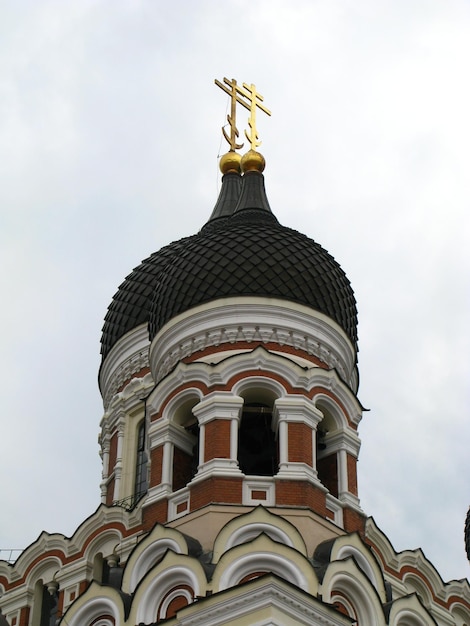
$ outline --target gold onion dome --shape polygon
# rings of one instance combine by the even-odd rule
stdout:
[[[265,168],[266,163],[263,155],[255,150],[252,149],[242,156],[241,161],[241,167],[243,172],[254,171],[263,172]]]
[[[240,173],[241,169],[241,162],[242,158],[239,154],[232,150],[231,150],[220,158],[219,166],[220,170],[224,175],[230,172]]]

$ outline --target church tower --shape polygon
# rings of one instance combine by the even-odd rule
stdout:
[[[357,397],[357,317],[353,291],[341,267],[325,250],[308,237],[279,224],[267,200],[263,178],[264,158],[252,148],[242,159],[233,150],[220,160],[223,176],[220,196],[209,220],[196,235],[177,241],[148,258],[125,279],[110,305],[102,335],[103,360],[100,373],[100,385],[105,404],[101,438],[104,463],[102,494],[104,503],[134,506],[141,497],[144,523],[167,523],[213,504],[305,508],[349,531],[363,532],[365,518],[358,501],[356,464],[360,444],[357,431],[362,409]]]
[[[312,239],[279,223],[267,200],[255,113],[270,114],[255,86],[226,79],[215,82],[230,98],[228,153],[221,158],[222,186],[213,211],[198,233],[174,242],[148,257],[126,277],[111,301],[102,331],[99,383],[104,405],[99,438],[103,467],[100,507],[69,538],[45,533],[12,564],[0,563],[0,602],[5,622],[11,626],[50,626],[58,622],[71,626],[235,624],[409,625],[470,624],[470,588],[466,581],[444,583],[420,550],[397,554],[373,521],[361,510],[357,485],[358,429],[363,411],[358,397],[357,314],[354,293],[344,272],[332,256]],[[237,104],[249,111],[247,139],[250,148],[241,158],[238,153]]]

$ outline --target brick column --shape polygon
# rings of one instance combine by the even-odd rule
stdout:
[[[238,427],[243,401],[241,397],[226,394],[214,394],[208,396],[193,408],[193,414],[197,417],[200,429],[200,462],[195,481],[201,480],[214,475],[227,477],[240,476],[241,472],[238,466],[237,456],[238,446]]]

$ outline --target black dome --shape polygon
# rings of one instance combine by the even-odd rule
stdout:
[[[357,315],[354,294],[345,274],[333,257],[318,244],[301,233],[279,224],[271,212],[245,209],[237,212],[218,225],[214,224],[186,242],[184,248],[161,273],[158,279],[152,303],[149,321],[149,330],[151,340],[163,325],[175,316],[193,307],[219,298],[238,296],[259,296],[280,298],[306,305],[327,315],[340,325],[355,345],[357,341]]]
[[[101,340],[103,361],[118,340],[127,333],[143,323],[148,323],[150,339],[173,317],[196,306],[219,298],[238,296],[259,296],[280,298],[306,305],[327,315],[341,326],[356,347],[357,341],[357,315],[354,295],[347,277],[336,261],[318,244],[301,233],[280,225],[272,213],[265,194],[263,175],[258,172],[246,172],[240,188],[240,175],[232,173],[224,175],[220,196],[209,221],[198,234],[174,242],[147,258],[129,274],[114,296],[106,315]]]
[[[172,243],[147,258],[128,275],[115,294],[105,317],[105,322],[102,329],[101,346],[102,359],[104,360],[111,349],[118,340],[128,332],[140,325],[148,322],[151,302],[158,276],[171,260],[192,237],[188,237]]]

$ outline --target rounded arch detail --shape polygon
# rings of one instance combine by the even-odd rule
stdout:
[[[333,432],[346,429],[349,425],[348,419],[343,408],[335,400],[325,393],[319,392],[314,395],[312,399],[316,408],[323,414],[323,418],[320,423],[327,432]]]
[[[181,553],[181,549],[177,542],[169,538],[165,538],[158,540],[146,547],[144,551],[139,555],[132,568],[130,576],[130,591],[133,592],[140,581],[164,556],[168,550],[170,550],[176,553]]]
[[[112,555],[120,544],[122,540],[122,535],[120,531],[114,528],[108,528],[103,532],[95,536],[86,547],[85,553],[85,557],[89,563],[92,563],[97,555],[101,553],[103,557],[106,557]]]
[[[294,549],[276,542],[266,535],[260,535],[251,542],[234,547],[223,554],[216,566],[213,576],[214,593],[235,586],[252,574],[264,572],[272,573],[311,594],[316,594],[318,587],[318,583],[312,567],[305,557]]]
[[[192,600],[196,595],[200,595],[200,587],[198,579],[190,569],[183,566],[177,566],[175,565],[164,570],[157,575],[148,586],[138,603],[137,616],[137,623],[152,623],[157,619],[163,605],[163,602],[170,592],[183,588],[189,593]]]
[[[263,552],[256,552],[241,556],[233,561],[225,570],[220,579],[220,586],[219,591],[235,586],[254,572],[270,572],[307,591],[308,586],[306,578],[301,570],[297,565],[275,553]]]
[[[358,566],[367,577],[377,591],[384,596],[384,602],[385,600],[385,594],[383,578],[378,570],[378,566],[374,563],[371,555],[366,553],[363,546],[357,547],[350,544],[347,544],[340,546],[334,556],[335,560],[340,560],[352,557]]]
[[[37,582],[42,580],[42,584],[46,585],[55,579],[55,575],[59,572],[63,565],[62,561],[57,556],[49,556],[32,567],[27,576],[26,582],[30,590],[33,590]]]
[[[261,535],[265,535],[273,541],[296,550],[303,556],[307,556],[307,550],[304,542],[298,530],[288,521],[271,513],[262,506],[258,506],[249,513],[231,520],[219,533],[214,543],[213,555],[214,562],[218,562],[224,553],[236,547],[252,541]]]
[[[233,394],[243,398],[245,402],[262,401],[266,404],[274,405],[275,400],[286,395],[286,388],[277,380],[269,376],[269,371],[266,376],[250,375],[239,380],[233,385],[232,390]]]
[[[118,604],[120,601],[117,596],[116,590],[106,589],[108,595],[100,594],[93,597],[93,593],[97,591],[98,587],[95,582],[88,590],[87,593],[76,600],[67,611],[62,618],[63,622],[69,626],[114,626],[114,624],[119,624],[124,623],[124,617],[122,609]]]
[[[403,597],[396,600],[391,607],[389,617],[389,622],[390,626],[428,626],[431,624],[437,624],[433,618],[423,606],[415,593],[411,596]]]
[[[180,426],[185,427],[190,426],[195,420],[191,409],[203,399],[203,393],[196,387],[187,387],[179,392],[168,401],[163,410],[162,417]]]
[[[186,589],[185,595],[193,600],[196,596],[205,595],[206,578],[200,563],[188,556],[167,552],[163,560],[146,574],[136,589],[132,610],[129,619],[129,623],[143,623],[147,624],[154,623],[161,612],[165,599],[171,595],[173,600],[175,596],[171,593]]]
[[[407,589],[411,593],[415,593],[422,603],[427,607],[431,606],[432,600],[433,600],[431,591],[424,581],[419,577],[412,573],[406,573],[403,578],[403,581]]]
[[[148,573],[152,569],[160,563],[168,553],[174,554],[187,555],[188,551],[188,547],[186,542],[182,535],[177,531],[157,524],[152,530],[149,535],[136,545],[129,557],[127,561],[123,576],[122,587],[123,591],[127,593],[133,593],[139,583]]]
[[[322,598],[327,602],[333,603],[335,599],[343,598],[342,604],[346,606],[348,602],[359,624],[373,624],[377,626],[385,626],[385,620],[380,600],[376,591],[368,578],[351,557],[343,561],[335,561],[329,565],[322,583]]]

